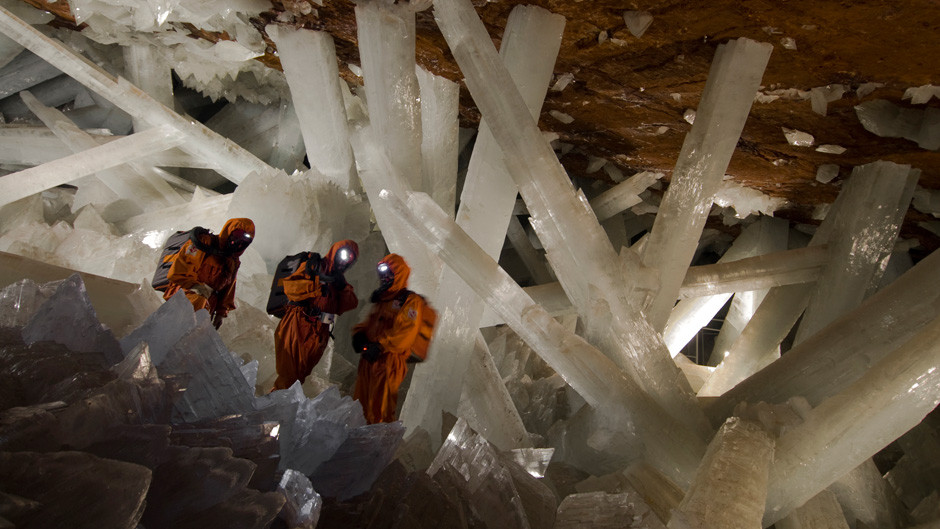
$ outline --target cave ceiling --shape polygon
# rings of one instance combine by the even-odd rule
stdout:
[[[511,8],[518,4],[537,5],[564,16],[567,21],[554,78],[571,73],[575,80],[562,91],[549,91],[538,122],[542,130],[556,132],[560,141],[574,146],[560,158],[572,178],[610,179],[604,171],[587,172],[590,156],[606,158],[628,175],[645,170],[663,171],[668,179],[690,124],[683,119],[684,112],[698,105],[717,45],[741,36],[775,45],[762,81],[764,93],[794,89],[772,102],[755,102],[727,171],[731,179],[775,197],[785,197],[790,204],[775,214],[797,222],[812,222],[812,210],[819,204],[832,202],[854,166],[882,159],[921,168],[920,186],[940,190],[940,152],[926,150],[905,139],[878,137],[862,128],[854,107],[865,100],[885,99],[905,108],[925,108],[903,99],[906,89],[940,82],[936,53],[940,42],[940,4],[934,0],[883,1],[689,0],[684,1],[538,0],[473,1],[497,46]],[[347,65],[359,63],[353,1],[324,0],[323,5],[303,0],[273,0],[271,9],[252,21],[259,31],[287,10],[294,25],[330,32],[334,37],[342,76],[350,83],[363,83]],[[460,83],[461,73],[428,9],[417,14],[417,62],[430,71]],[[847,85],[850,90],[841,98],[828,104],[826,116],[813,112],[810,100],[792,95],[828,85]],[[938,248],[940,240],[918,224],[933,217],[910,209],[901,236],[920,240],[922,253]],[[622,14],[626,11],[647,11],[653,20],[641,38],[629,32]],[[54,12],[62,25],[75,27],[65,1],[27,0],[30,4]],[[463,126],[474,127],[481,116],[462,84],[460,113]],[[810,148],[789,145],[783,127],[813,134],[816,143]],[[826,185],[815,180],[817,168],[823,164],[839,164],[840,176]],[[260,61],[279,69],[275,46],[265,36],[270,48]],[[188,26],[193,37],[216,40],[228,37]],[[846,148],[842,155],[818,152],[815,147],[826,143]],[[860,98],[855,89],[869,82],[884,85]],[[567,125],[552,116],[553,110],[573,117]],[[925,106],[940,107],[936,97]]]

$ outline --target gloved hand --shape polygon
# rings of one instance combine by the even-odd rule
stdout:
[[[362,354],[362,357],[369,362],[373,363],[378,360],[381,354],[382,350],[381,346],[377,343],[373,342],[368,342],[365,350]]]
[[[365,333],[360,331],[354,334],[352,338],[352,346],[356,354],[360,354],[364,352],[368,343]]]
[[[207,285],[202,283],[197,283],[189,289],[199,295],[208,299],[213,293],[213,289]]]
[[[218,330],[220,327],[225,316],[223,314],[219,313],[215,313],[213,316],[212,321],[214,328]]]

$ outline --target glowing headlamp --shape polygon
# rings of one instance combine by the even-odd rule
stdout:
[[[337,255],[337,256],[340,261],[344,263],[349,261],[351,257],[351,253],[345,248],[341,248]]]

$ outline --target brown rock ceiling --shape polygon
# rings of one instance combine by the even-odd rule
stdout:
[[[538,5],[566,17],[567,23],[554,75],[572,73],[576,81],[563,91],[548,93],[539,124],[542,129],[557,132],[561,140],[576,147],[560,159],[571,176],[606,179],[603,170],[586,175],[587,154],[608,158],[628,174],[647,169],[670,173],[690,125],[682,119],[684,111],[697,106],[717,44],[742,36],[775,45],[762,81],[766,89],[809,89],[830,84],[846,84],[854,88],[871,81],[885,85],[861,100],[853,91],[829,105],[826,117],[814,113],[808,100],[783,100],[754,104],[727,173],[740,183],[789,200],[793,205],[777,214],[796,221],[807,221],[814,205],[832,201],[853,166],[883,159],[922,168],[920,186],[940,190],[940,152],[923,150],[912,141],[877,137],[862,128],[853,107],[867,99],[886,99],[904,107],[912,106],[901,98],[906,88],[940,82],[940,72],[935,53],[940,43],[940,3],[935,0],[799,1],[788,0],[634,1],[592,0],[473,0],[497,45],[511,8],[522,3]],[[295,16],[298,26],[329,31],[334,37],[343,75],[348,81],[362,83],[345,65],[359,63],[353,1],[324,0],[324,7],[311,2],[313,13]],[[458,82],[462,77],[433,18],[432,9],[418,13],[417,61],[429,70]],[[813,148],[789,146],[783,134],[782,126],[814,134],[817,144],[836,144],[848,149],[841,155],[818,153]],[[910,210],[901,236],[921,239],[923,253],[939,247],[938,238],[915,224],[931,217]],[[627,31],[622,15],[625,10],[649,11],[654,20],[641,39]],[[272,0],[272,10],[255,22],[259,30],[288,7],[296,13],[297,0]],[[461,99],[461,117],[466,127],[475,125],[480,116],[464,86]],[[816,167],[825,163],[840,164],[840,176],[828,185],[815,182]],[[69,19],[64,1],[46,5],[42,0],[28,0]],[[566,126],[548,114],[552,109],[571,115],[575,120]],[[625,43],[598,42],[598,34],[603,31]],[[788,50],[780,43],[783,36],[795,39],[797,50]],[[259,60],[278,68],[277,58],[269,53]],[[202,38],[227,38],[190,29]],[[927,105],[940,106],[935,98]]]

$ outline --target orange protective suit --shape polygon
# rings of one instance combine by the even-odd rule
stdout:
[[[410,355],[410,349],[418,335],[419,327],[418,317],[423,302],[417,294],[411,292],[403,302],[399,299],[402,290],[406,289],[411,269],[400,255],[390,254],[381,260],[379,264],[385,263],[393,271],[394,277],[391,286],[384,290],[377,290],[372,297],[374,305],[367,319],[353,328],[353,334],[364,332],[367,340],[379,344],[381,351],[376,361],[372,362],[360,357],[353,397],[361,402],[365,417],[370,424],[395,421],[399,388],[407,373],[407,360]]]
[[[330,324],[323,320],[358,307],[358,300],[352,286],[347,283],[341,272],[337,273],[334,266],[337,253],[344,248],[351,252],[353,262],[358,255],[358,246],[354,241],[346,239],[334,243],[317,268],[317,276],[313,277],[308,273],[306,261],[302,263],[295,272],[283,280],[284,292],[289,301],[284,315],[275,331],[275,346],[277,379],[272,390],[287,389],[297,380],[302,383],[322,357],[330,336]],[[321,282],[320,276],[330,277],[331,283]]]
[[[205,252],[195,247],[191,241],[187,241],[181,246],[178,256],[171,266],[167,274],[169,285],[164,293],[164,299],[168,299],[182,288],[195,310],[208,309],[217,329],[229,311],[235,308],[235,285],[237,272],[240,265],[239,257],[243,251],[231,252],[226,250],[230,235],[238,229],[253,237],[255,230],[253,220],[245,218],[235,218],[227,221],[218,235],[207,234],[201,237],[201,242],[215,251]],[[211,296],[205,297],[191,289],[198,284],[205,284],[213,290]]]

